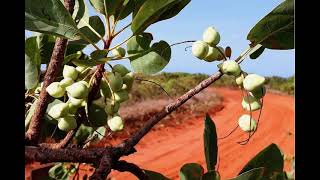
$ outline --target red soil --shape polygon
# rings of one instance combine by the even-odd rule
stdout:
[[[239,128],[228,138],[218,141],[219,153],[219,169],[222,179],[230,178],[234,177],[251,158],[257,153],[270,144],[274,143],[278,145],[285,155],[294,155],[294,98],[291,96],[267,93],[264,99],[264,106],[261,117],[258,130],[247,145],[241,145],[235,143],[248,137]],[[203,118],[198,118],[183,124],[178,125],[175,127],[168,127],[164,128],[160,131],[153,131],[144,137],[136,147],[137,152],[123,159],[136,164],[142,168],[160,172],[170,178],[179,179],[178,174],[180,168],[183,164],[191,162],[199,163],[206,169],[203,146],[203,131],[204,127]],[[221,94],[224,98],[224,106],[223,110],[215,114],[209,113],[216,125],[218,137],[225,136],[236,126],[238,117],[244,113],[241,106],[241,92],[238,90],[233,90],[225,88],[211,89],[211,90]],[[126,179],[126,180],[137,179],[129,173],[121,173],[114,171],[109,176],[119,180]],[[287,162],[284,168],[288,170],[290,166]],[[253,115],[256,119],[259,112],[254,112]]]

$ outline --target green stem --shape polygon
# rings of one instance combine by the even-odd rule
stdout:
[[[99,50],[101,49],[99,47],[94,44],[96,43],[94,43],[85,35],[80,31],[79,34],[80,32],[80,34],[83,38],[85,40],[95,47],[98,51]]]
[[[125,43],[133,37],[135,35],[131,35],[130,37],[126,39],[122,42],[107,50],[109,50],[110,51],[117,48],[118,47]]]

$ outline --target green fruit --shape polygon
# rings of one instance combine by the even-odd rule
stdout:
[[[66,77],[68,78],[65,78],[59,82],[59,85],[64,88],[66,88],[68,86],[72,85],[74,82],[74,80],[70,78]]]
[[[65,88],[61,87],[59,84],[59,82],[54,82],[50,84],[46,89],[47,93],[51,96],[55,98],[59,98],[63,96],[64,96],[65,92]]]
[[[256,74],[250,74],[246,76],[243,82],[243,87],[248,91],[252,91],[263,85],[265,81],[265,78]]]
[[[114,93],[115,99],[115,101],[121,103],[127,101],[129,98],[128,92],[125,90],[121,90],[119,91]]]
[[[116,72],[114,73],[107,73],[107,77],[112,90],[115,92],[121,90],[121,89],[123,85],[123,80],[120,74]]]
[[[246,132],[250,132],[255,130],[257,126],[256,120],[255,120],[251,117],[250,119],[250,115],[246,114],[245,114],[241,116],[238,121],[238,124],[241,129]]]
[[[56,104],[52,106],[48,112],[48,115],[55,119],[57,119],[66,115],[69,113],[69,107],[67,103],[58,103],[60,104]]]
[[[204,31],[203,36],[203,41],[207,43],[212,46],[217,45],[220,41],[220,35],[215,28],[211,26],[212,27],[209,27]]]
[[[206,42],[198,40],[199,41],[194,42],[192,46],[192,54],[196,57],[200,59],[204,59],[206,56],[209,50],[209,46]]]
[[[115,56],[117,58],[121,58],[125,56],[126,52],[127,51],[123,48],[121,47],[117,47],[119,48],[114,49],[111,51],[114,57]]]
[[[75,67],[67,65],[64,65],[63,73],[63,77],[65,78],[69,77],[67,78],[72,78],[70,79],[76,80],[78,76],[78,72]]]
[[[225,61],[217,66],[220,68],[220,69],[222,73],[229,75],[237,76],[240,75],[241,71],[241,69],[238,63],[232,60],[228,60],[230,61]]]
[[[123,83],[126,84],[127,88],[125,89],[128,91],[130,91],[133,85],[134,80],[134,76],[133,72],[130,72],[126,74],[123,78]]]
[[[78,72],[78,73],[82,73],[86,71],[87,71],[87,68],[89,71],[89,68],[85,66],[77,66],[76,69]]]
[[[115,116],[113,117],[110,119],[109,119],[107,123],[109,127],[111,130],[112,131],[118,131],[122,130],[124,126],[122,118],[119,116]]]
[[[123,84],[122,89],[123,90],[127,90],[127,88],[128,88],[126,84]]]
[[[111,102],[107,103],[106,108],[106,110],[109,115],[112,115],[117,113],[120,107],[120,103],[116,102],[109,101]]]
[[[266,88],[264,86],[260,86],[262,87],[259,87],[256,89],[250,92],[249,93],[249,94],[257,99],[261,99],[266,93]]]
[[[112,97],[112,93],[110,88],[106,81],[104,80],[106,79],[102,79],[100,83],[100,92],[101,96],[102,96],[106,98],[110,98]]]
[[[243,81],[245,77],[247,74],[244,72],[243,72],[237,77],[236,78],[236,84],[240,86],[244,85],[243,84]]]
[[[65,117],[59,118],[58,127],[59,129],[63,131],[68,132],[76,128],[77,127],[77,123],[75,117],[73,116],[67,116]]]
[[[223,60],[224,58],[224,56],[219,52],[217,59],[218,60]],[[217,46],[220,50],[223,54],[225,51],[223,47],[219,46]]]
[[[79,107],[75,106],[69,102],[67,102],[68,106],[68,113],[73,115],[77,112],[78,108]]]
[[[248,110],[246,111],[251,111],[249,110],[253,111],[257,110],[261,108],[261,104],[259,100],[252,96],[247,96],[245,97],[244,97],[242,101],[242,105],[243,109]]]
[[[89,88],[90,88],[90,86],[88,82],[86,81],[82,81],[84,80],[80,81],[79,82],[85,85]]]
[[[208,61],[206,62],[211,62],[215,60],[218,60],[218,58],[220,54],[218,50],[216,48],[209,46],[208,52],[206,56],[203,60]]]
[[[74,97],[72,98],[82,99],[87,97],[89,92],[89,88],[83,83],[81,82],[77,82],[73,84],[72,85],[67,87],[66,89],[68,93],[68,95]]]
[[[120,74],[121,76],[125,76],[126,74],[130,72],[126,67],[120,64],[116,64],[118,65],[113,66],[112,71],[115,73],[116,72]]]
[[[76,107],[80,107],[81,106],[83,101],[84,101],[84,99],[80,99],[74,98],[71,96],[69,96],[69,98],[68,102],[74,106]]]

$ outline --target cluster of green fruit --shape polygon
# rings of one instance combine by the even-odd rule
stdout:
[[[133,73],[128,70],[125,66],[118,64],[112,67],[112,72],[105,72],[100,83],[100,89],[91,106],[87,107],[88,96],[91,89],[90,85],[86,79],[91,79],[87,76],[91,68],[89,67],[78,66],[76,67],[65,65],[63,69],[63,79],[60,81],[51,83],[46,89],[47,93],[54,98],[68,97],[67,101],[55,104],[49,109],[48,114],[51,118],[57,121],[58,127],[61,130],[67,132],[76,128],[77,127],[77,123],[75,115],[79,107],[85,107],[88,116],[89,122],[83,122],[83,124],[87,126],[96,127],[108,125],[112,131],[118,131],[123,129],[123,119],[117,114],[120,107],[120,103],[127,101],[129,98],[128,94],[132,87],[134,79]],[[104,101],[103,107],[99,106],[94,102],[99,100],[99,99]],[[37,88],[36,92],[40,92],[43,82],[41,86]]]
[[[218,65],[219,68],[221,72],[225,74],[234,76],[235,78],[236,84],[242,89],[243,89],[248,92],[243,98],[242,102],[242,106],[244,110],[249,111],[255,111],[261,109],[262,105],[260,100],[266,93],[266,88],[264,87],[265,79],[265,78],[259,75],[255,74],[247,74],[246,72],[242,71],[239,65],[236,61],[230,60],[228,60]],[[252,118],[253,117],[247,114],[243,114],[239,119],[238,122],[239,126],[243,131],[248,132],[255,131],[255,130],[257,126],[256,120]]]
[[[213,27],[211,26],[206,29],[203,34],[203,40],[199,40],[193,43],[192,48],[192,54],[196,57],[200,59],[205,61],[210,62],[217,60],[221,60],[223,59],[223,55],[220,53],[223,52],[224,54],[224,48],[217,46],[220,41],[220,35],[218,31]],[[221,51],[222,52],[219,52],[218,47]]]

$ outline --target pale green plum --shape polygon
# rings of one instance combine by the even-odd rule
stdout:
[[[129,98],[128,92],[125,90],[121,90],[119,91],[114,93],[115,99],[115,101],[121,103],[128,100]]]
[[[254,97],[250,95],[245,97],[244,97],[242,101],[242,105],[243,109],[248,110],[246,111],[251,111],[249,110],[253,111],[257,110],[261,108],[261,104],[260,100],[259,100]]]
[[[266,88],[264,86],[260,86],[262,87],[259,87],[254,90],[249,92],[249,94],[257,99],[261,99],[266,93]]]
[[[241,71],[241,69],[238,63],[233,60],[227,60],[229,61],[224,61],[224,62],[218,65],[218,66],[220,69],[222,73],[229,75],[237,76],[240,75]]]
[[[124,126],[122,118],[119,116],[115,116],[113,117],[110,119],[109,119],[107,123],[109,127],[111,130],[112,131],[118,131],[122,130]]]
[[[117,58],[121,58],[125,56],[126,52],[126,50],[125,49],[121,47],[116,47],[118,48],[114,49],[111,51],[114,57],[115,56]]]
[[[60,103],[53,105],[48,112],[48,115],[55,119],[57,119],[68,114],[69,113],[68,109],[69,111],[69,107],[67,103]]]
[[[68,113],[73,115],[77,112],[78,108],[78,106],[75,106],[69,102],[67,102],[68,106]]]
[[[259,75],[255,74],[250,74],[246,76],[243,82],[243,87],[248,91],[253,91],[258,88],[262,86],[265,82],[265,78]]]
[[[84,99],[80,99],[74,98],[71,96],[69,96],[69,98],[68,102],[72,104],[72,105],[76,107],[80,107],[81,106],[83,101],[84,101]]]
[[[89,88],[83,83],[81,82],[77,82],[73,84],[72,85],[67,87],[66,89],[68,93],[68,95],[74,97],[72,98],[82,99],[87,97],[89,92]]]
[[[131,72],[127,73],[124,77],[123,75],[123,83],[126,84],[127,88],[125,89],[128,91],[130,91],[133,85],[134,80],[134,76],[133,72]]]
[[[65,77],[67,78],[62,79],[59,83],[60,86],[64,88],[66,88],[68,86],[72,85],[74,82],[75,81],[71,78]]]
[[[199,40],[195,42],[194,42],[192,46],[192,54],[196,57],[200,59],[204,59],[206,56],[209,50],[209,46],[206,42]]]
[[[68,132],[76,128],[77,127],[77,123],[75,117],[73,116],[64,116],[66,117],[59,118],[58,123],[58,128],[63,131]]]
[[[120,107],[120,103],[116,102],[109,101],[106,106],[106,110],[109,115],[112,115],[117,113]]]
[[[78,72],[75,67],[67,65],[64,65],[63,72],[63,77],[66,78],[67,78],[67,77],[72,79],[75,80],[76,80],[78,76]]]
[[[202,59],[208,62],[211,62],[217,60],[218,60],[219,54],[220,54],[218,50],[216,48],[209,46],[208,52],[204,59]]]
[[[109,86],[105,80],[106,79],[102,79],[100,83],[100,92],[101,96],[105,97],[106,98],[111,98],[112,94],[111,90]]]
[[[254,117],[249,117],[251,116],[247,114],[243,114],[238,120],[238,124],[241,130],[246,131],[244,132],[248,132],[255,131],[257,127],[257,124],[255,119],[252,118]]]
[[[123,85],[123,80],[120,74],[116,72],[114,73],[109,73],[111,72],[107,73],[107,77],[112,90],[115,92],[121,90],[121,89]]]
[[[47,93],[51,96],[55,98],[59,98],[64,96],[65,92],[65,88],[61,87],[59,84],[59,82],[54,82],[50,84],[46,89]]]
[[[213,27],[211,26],[209,27],[204,31],[203,36],[203,41],[207,43],[212,46],[217,45],[220,41],[220,36],[219,32]]]
[[[248,73],[246,73],[242,71],[240,75],[236,77],[236,84],[240,86],[244,85],[243,84],[243,81],[244,79],[247,74]]]
[[[118,64],[114,66],[113,65],[112,71],[115,72],[119,73],[121,76],[125,76],[126,74],[130,72],[124,65]]]

